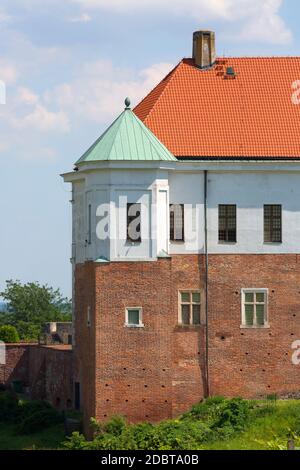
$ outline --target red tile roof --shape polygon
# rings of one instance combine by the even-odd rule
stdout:
[[[208,70],[201,70],[195,67],[192,59],[183,59],[158,86],[134,109],[135,113],[176,157],[229,158],[300,158],[300,105],[293,104],[292,97],[294,91],[291,84],[300,79],[300,57],[273,57],[271,58],[230,58],[218,59],[213,67]],[[233,67],[236,74],[235,78],[226,78],[226,67]]]

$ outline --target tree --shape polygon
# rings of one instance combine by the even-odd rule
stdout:
[[[15,343],[19,341],[19,336],[17,330],[14,326],[10,325],[5,325],[0,327],[0,341],[2,341],[5,343]]]
[[[30,339],[37,339],[42,325],[46,322],[67,321],[71,321],[71,301],[63,297],[59,289],[55,290],[47,285],[41,285],[38,283],[31,283],[23,284],[19,281],[10,280],[6,282],[6,289],[0,295],[8,304],[8,312],[5,316],[5,320],[20,330],[20,335],[22,339],[29,339],[29,336],[33,336]]]

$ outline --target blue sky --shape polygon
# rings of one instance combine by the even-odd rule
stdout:
[[[24,282],[37,280],[61,288],[64,294],[70,295],[71,287],[70,251],[71,233],[70,187],[64,184],[58,174],[72,169],[73,164],[123,108],[123,99],[129,94],[134,105],[183,57],[190,57],[193,31],[201,28],[216,30],[218,55],[300,55],[300,33],[299,28],[300,4],[298,0],[156,0],[15,0],[1,0],[0,13],[0,79],[7,85],[7,104],[0,106],[0,158],[1,166],[0,207],[1,220],[0,243],[0,291],[4,287],[6,279],[19,279]]]

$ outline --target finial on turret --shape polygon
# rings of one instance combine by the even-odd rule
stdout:
[[[129,97],[126,97],[125,102],[126,109],[130,109],[130,106],[131,102]]]

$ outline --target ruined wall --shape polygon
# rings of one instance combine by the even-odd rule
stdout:
[[[71,348],[67,346],[40,346],[36,344],[18,344],[10,345],[8,344],[6,348],[6,365],[0,365],[0,382],[6,386],[10,386],[14,380],[20,380],[26,388],[31,399],[46,399],[59,409],[65,409],[72,406],[73,398],[73,375],[72,352]]]

